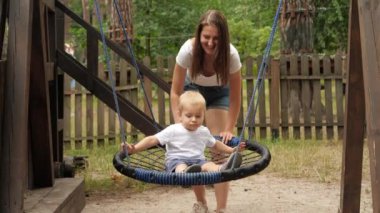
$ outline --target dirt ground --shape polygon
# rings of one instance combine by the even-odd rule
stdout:
[[[267,213],[296,213],[300,212],[317,213],[335,213],[339,211],[340,197],[340,183],[329,184],[313,182],[301,179],[287,179],[275,177],[269,174],[259,174],[231,182],[227,212],[252,213],[252,212]],[[176,186],[162,186],[139,193],[128,194],[121,192],[116,192],[112,194],[93,194],[88,196],[86,200],[86,206],[82,213],[103,213],[108,212],[117,213],[121,212],[140,213],[155,213],[159,212],[172,213],[184,213],[191,212],[192,206],[194,202],[194,196],[191,190]],[[370,183],[362,183],[361,212],[372,212],[372,207],[371,188]],[[213,211],[216,205],[212,186],[207,188],[207,197],[209,209]]]

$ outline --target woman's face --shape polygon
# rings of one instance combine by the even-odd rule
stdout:
[[[209,25],[205,25],[202,30],[201,32],[200,39],[201,45],[204,51],[207,55],[214,55],[216,51],[217,46],[219,37],[219,33],[217,28],[215,26]]]

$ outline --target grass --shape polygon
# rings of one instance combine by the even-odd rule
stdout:
[[[85,187],[87,192],[96,191],[106,191],[110,192],[122,189],[129,189],[135,191],[141,191],[147,188],[151,184],[146,184],[126,177],[117,172],[114,168],[112,162],[114,154],[118,151],[119,147],[118,145],[107,145],[104,147],[97,147],[91,150],[85,149],[75,150],[71,150],[65,151],[65,156],[86,156],[88,164],[86,168],[76,170],[76,176],[80,176],[84,178],[85,182]]]
[[[273,176],[285,178],[301,178],[323,183],[339,183],[341,176],[342,154],[342,142],[340,141],[303,141],[281,141],[275,142],[267,141],[261,142],[268,147],[272,156],[271,164],[261,173],[269,174]],[[121,190],[142,191],[155,185],[145,183],[128,178],[122,175],[115,170],[112,164],[113,155],[118,151],[118,145],[106,145],[105,147],[101,147],[90,150],[83,149],[81,150],[69,150],[64,153],[69,156],[82,155],[88,156],[88,166],[86,169],[77,171],[77,175],[84,177],[87,192],[96,191],[107,191],[111,192],[117,190]],[[363,180],[369,180],[369,164],[368,151],[365,146],[364,152],[363,169]]]

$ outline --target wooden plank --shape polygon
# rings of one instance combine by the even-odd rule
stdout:
[[[81,212],[85,206],[85,186],[83,178],[58,178],[55,185],[52,187],[48,187],[40,189],[30,190],[25,197],[23,213],[37,213],[60,212]]]
[[[2,212],[22,212],[27,179],[28,163],[28,120],[29,86],[32,28],[32,1],[10,0],[8,38],[8,48],[7,57],[8,61],[5,82],[5,86],[6,90],[4,102],[4,117],[2,141],[2,147],[0,155],[2,172],[0,174],[0,208]]]
[[[362,57],[357,57],[362,55],[360,40],[360,32],[357,1],[351,1],[350,13],[349,36],[349,54],[347,80],[346,100],[345,125],[343,145],[342,166],[341,186],[340,207],[339,211],[343,213],[348,212],[360,212],[360,200],[362,173],[363,155],[363,143],[365,120],[365,107],[364,90],[362,64]]]
[[[258,108],[259,112],[258,118],[259,122],[260,138],[262,139],[266,139],[267,137],[267,133],[266,114],[265,94],[266,86],[265,81],[266,75],[264,75],[263,74],[262,79],[258,79],[262,85],[259,85],[259,87],[257,93]],[[259,57],[257,61],[257,66],[260,67],[263,59],[262,57]],[[263,70],[263,72],[265,71],[267,70]]]
[[[362,50],[363,68],[365,103],[366,109],[365,107],[367,130],[367,138],[370,162],[370,163],[373,209],[373,212],[380,212],[380,145],[379,147],[380,139],[380,83],[380,27],[378,23],[380,19],[380,6],[378,0],[368,0],[364,1],[359,1],[358,5],[359,7],[359,19],[361,44]]]
[[[279,103],[280,97],[280,77],[279,60],[276,60],[272,59],[271,62],[271,67],[270,72],[271,76],[270,85],[270,121],[271,133],[272,139],[278,139],[279,137],[280,114],[280,101]]]
[[[173,56],[169,56],[168,59],[168,68],[170,80],[169,81],[170,86],[171,84],[171,80],[172,82],[171,78],[173,74],[176,61],[175,62],[175,57]],[[174,123],[173,112],[172,114],[171,105],[169,102],[169,110],[170,122],[171,124]],[[243,115],[240,112],[239,116]],[[241,105],[241,109],[242,107],[244,105]],[[170,97],[169,98],[170,100]]]
[[[5,90],[5,76],[7,63],[6,60],[0,60],[0,139],[2,139],[3,123],[4,108]],[[3,146],[0,146],[0,153],[2,153],[1,148]],[[1,162],[0,160],[0,164],[1,166]],[[0,159],[1,161],[1,157]]]
[[[57,95],[52,91],[56,91],[56,82],[54,82],[54,67],[52,55],[50,55],[49,49],[55,49],[54,38],[50,30],[54,30],[54,15],[48,11],[47,7],[38,1],[33,1],[32,46],[32,50],[30,68],[30,81],[29,104],[29,118],[31,122],[29,128],[31,156],[32,166],[29,170],[31,174],[29,183],[31,188],[51,187],[54,183],[53,147],[56,155],[60,154],[58,144],[58,135],[57,124],[58,120]]]
[[[54,171],[53,166],[54,156],[59,155],[60,151],[58,143],[58,114],[57,91],[55,77],[54,62],[54,55],[49,51],[55,49],[54,33],[55,27],[55,21],[54,14],[44,5],[34,0],[33,17],[32,48],[33,52],[31,55],[31,73],[30,78],[31,82],[30,89],[29,118],[36,123],[30,127],[31,143],[31,160],[35,166],[30,170],[33,175],[32,181],[29,182],[32,187],[46,187],[54,184]],[[42,129],[46,129],[44,133],[39,132]],[[39,104],[30,100],[38,100]],[[43,157],[40,153],[44,153]]]
[[[55,71],[57,78],[57,86],[58,106],[59,122],[63,129],[57,128],[59,129],[58,136],[60,150],[58,155],[56,161],[61,162],[63,161],[63,152],[66,147],[66,145],[71,143],[67,143],[65,131],[65,121],[66,106],[65,81],[65,77],[63,72],[59,68],[55,67]],[[64,34],[65,18],[62,12],[58,10],[54,11],[55,21],[55,29],[54,31],[55,35],[54,40],[55,38],[55,49],[51,51],[51,54],[55,54],[56,49],[64,49]]]
[[[281,94],[281,135],[283,139],[288,139],[289,137],[289,132],[288,128],[289,124],[288,111],[288,81],[286,80],[280,80]],[[286,56],[282,55],[280,57],[280,72],[281,76],[286,76],[287,74],[287,67],[288,59]]]
[[[315,119],[315,129],[316,139],[320,141],[323,137],[322,126],[322,113],[321,92],[321,85],[320,80],[314,80],[313,83],[312,87],[313,89],[312,93],[313,101],[313,108]],[[319,56],[315,54],[312,58],[312,75],[316,76],[320,76],[320,61]]]
[[[333,115],[333,106],[332,87],[332,83],[330,79],[325,79],[324,81],[325,101],[325,107],[326,111],[325,118],[326,125],[325,123],[326,129],[327,139],[333,139],[334,137],[334,128],[333,124],[334,120]],[[330,75],[331,73],[331,60],[329,56],[324,56],[323,59],[323,75]]]
[[[336,114],[336,120],[338,124],[337,126],[338,132],[338,140],[343,139],[344,121],[344,104],[343,106],[344,100],[343,96],[344,90],[343,83],[343,79],[341,80],[335,80],[335,86]],[[343,68],[342,63],[343,65],[342,55],[339,53],[335,56],[334,61],[334,72],[338,75],[343,75],[343,71],[342,70]]]
[[[158,88],[157,91],[158,113],[158,123],[163,126],[165,126],[165,119],[166,115],[165,110],[165,99],[164,92],[162,89]],[[156,60],[157,60],[157,70],[158,76],[164,76],[164,63],[163,58],[162,56],[158,56]]]
[[[1,1],[0,2],[0,59],[2,59],[4,42],[5,31],[6,27],[6,22],[8,10],[9,1],[7,0],[3,0]]]
[[[64,77],[64,90],[66,91],[64,95],[64,148],[67,149],[71,149],[71,103],[71,96],[72,92],[71,85],[72,79],[69,75],[65,74]]]
[[[128,86],[128,73],[130,72],[130,68],[127,63],[123,60],[119,60],[120,72],[120,79],[119,83],[120,93],[124,98],[129,99],[130,99],[130,94],[129,89],[121,89],[125,86]],[[121,118],[121,120],[125,133],[127,133],[128,124],[124,118]],[[121,127],[119,127],[120,129],[120,135],[122,132]]]
[[[289,102],[290,106],[292,123],[293,129],[293,138],[296,139],[300,139],[300,113],[301,107],[300,94],[301,90],[299,80],[291,80],[290,83],[290,96]],[[289,74],[290,76],[299,74],[298,63],[298,56],[294,54],[290,56],[290,70]]]
[[[97,129],[97,147],[104,147],[105,141],[104,139],[105,135],[105,105],[101,100],[97,98],[97,123],[96,121]],[[103,81],[105,81],[105,75],[104,68],[101,63],[99,67],[99,69],[98,78],[102,80]]]
[[[85,94],[86,104],[85,112],[86,126],[86,136],[87,138],[94,135],[94,126],[93,128],[94,120],[94,111],[93,100],[93,96],[91,93],[87,93]],[[86,146],[88,149],[92,149],[93,148],[93,144],[94,142],[92,138],[90,138],[86,140]]]
[[[96,76],[98,75],[98,61],[99,53],[98,40],[96,39],[96,35],[94,35],[91,31],[87,31],[87,65],[87,72],[89,72]],[[85,97],[86,101],[86,112],[85,110],[86,118],[86,137],[88,138],[86,141],[86,147],[90,149],[92,149],[94,145],[94,141],[93,141],[92,137],[94,134],[94,108],[93,104],[94,100],[93,95],[89,93],[86,93]]]
[[[47,62],[44,67],[48,67],[47,70],[51,70],[46,73],[46,77],[48,81],[49,88],[51,121],[52,142],[53,158],[53,162],[62,162],[63,158],[63,145],[64,141],[63,136],[63,111],[64,103],[63,76],[59,69],[56,68],[55,63],[55,51],[57,47],[57,28],[56,24],[58,24],[55,12],[54,13],[54,8],[50,8],[46,5],[40,5],[44,12],[39,14],[42,21],[43,37],[45,36],[44,43],[46,43],[46,48],[44,48]]]
[[[139,105],[139,95],[138,88],[141,88],[141,84],[140,86],[138,80],[143,74],[140,70],[139,74],[136,69],[132,66],[130,66],[129,73],[129,79],[128,81],[130,85],[136,85],[135,87],[131,89],[130,94],[130,100],[133,105],[133,106],[138,107]],[[137,141],[138,134],[140,134],[139,129],[134,125],[132,125],[130,134],[134,141]],[[154,121],[154,125],[155,133],[157,133],[159,131],[160,127],[158,127],[156,121]]]
[[[340,75],[331,74],[329,75],[311,76],[296,75],[286,76],[281,76],[281,79],[288,80],[320,80],[329,79],[333,80],[338,79],[342,79],[344,78]]]
[[[147,97],[144,101],[144,110],[145,114],[146,114],[151,118],[153,118],[150,109],[151,111],[151,106],[150,106],[152,102],[152,83],[148,77],[144,76],[144,87],[146,91],[146,95]],[[150,58],[148,57],[144,57],[143,61],[144,65],[150,68]]]
[[[74,129],[75,135],[74,143],[75,145],[75,149],[81,149],[82,147],[82,122],[82,91],[83,89],[79,82],[75,81],[75,91],[74,98],[75,104],[74,109],[75,117],[74,115],[75,121],[75,131]]]
[[[42,0],[43,4],[44,4],[50,8],[52,10],[54,10],[55,6],[54,2],[56,1],[52,0]]]
[[[107,109],[108,111],[108,143],[112,145],[113,144],[115,144],[116,134],[116,128],[115,123],[117,118],[115,112],[116,114],[116,106],[115,101],[116,100],[112,99],[112,107],[111,107]],[[107,70],[106,75],[106,82],[110,87],[112,83],[116,87],[118,68],[116,63],[113,59],[111,62],[111,70]],[[109,76],[112,74],[113,79]],[[111,82],[112,79],[113,82]],[[113,93],[112,96],[113,98]]]
[[[309,80],[302,80],[301,83],[301,98],[303,119],[304,137],[306,139],[311,139],[312,137],[311,124],[311,114],[310,110],[312,105],[311,86],[311,81]],[[300,67],[301,65],[301,74],[305,76],[309,76],[310,75],[309,68],[309,57],[306,55],[302,55],[300,58],[301,62]]]
[[[57,65],[62,68],[65,72],[69,74],[88,89],[92,93],[100,99],[109,106],[114,107],[113,101],[111,88],[107,85],[101,80],[96,77],[85,72],[85,67],[76,61],[76,60],[66,53],[57,50]],[[119,93],[117,93],[117,98],[120,105],[120,110],[121,116],[128,120],[130,123],[144,134],[149,135],[154,134],[162,128],[161,126],[151,119],[145,115],[142,111],[129,101],[121,97]],[[94,86],[91,89],[90,85]],[[88,83],[92,81],[94,83]],[[135,97],[137,98],[137,94]]]
[[[247,83],[247,115],[243,116],[248,120],[245,121],[246,129],[244,129],[244,131],[248,130],[248,138],[255,135],[255,122],[253,112],[254,106],[252,106],[250,111],[248,111],[248,109],[251,99],[254,98],[253,89],[254,91],[254,83],[253,78],[248,78]],[[254,74],[253,75],[254,70],[253,69],[254,59],[251,57],[247,57],[246,62],[246,68],[247,68],[246,72],[246,76],[248,77],[252,77]],[[254,102],[251,104],[254,105]]]

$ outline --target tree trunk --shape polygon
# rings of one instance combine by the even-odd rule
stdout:
[[[281,30],[281,51],[283,54],[298,53],[313,53],[313,37],[312,33],[313,27],[314,6],[311,0],[285,0],[282,10],[280,30]]]

